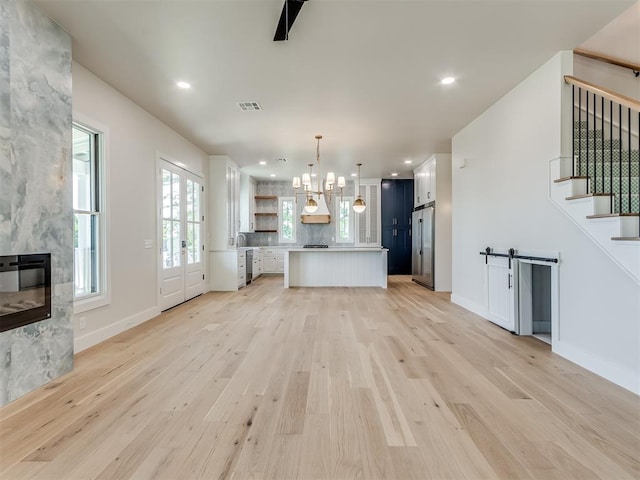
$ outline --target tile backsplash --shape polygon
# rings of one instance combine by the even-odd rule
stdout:
[[[335,201],[336,197],[332,196],[331,201],[327,199],[327,205],[331,214],[331,222],[327,224],[303,224],[300,220],[304,206],[305,199],[303,195],[298,195],[296,206],[296,241],[295,245],[316,244],[336,245],[345,246],[353,245],[353,243],[344,243],[336,244]],[[281,197],[295,197],[295,192],[290,182],[272,182],[258,181],[256,191],[258,195],[271,195]],[[282,245],[291,246],[292,243],[280,244],[278,240],[278,233],[246,233],[248,246],[275,246]],[[347,196],[353,196],[355,187],[353,182],[348,182],[342,195]],[[272,219],[266,220],[262,219],[259,221],[274,222],[274,229],[276,220]],[[256,211],[261,211],[262,206],[258,203]],[[264,228],[272,228],[271,224]]]

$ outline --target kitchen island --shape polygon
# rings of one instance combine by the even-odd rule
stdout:
[[[388,249],[382,248],[330,247],[328,248],[292,248],[287,250],[285,254],[284,271],[284,287],[376,287],[387,288],[387,257]]]

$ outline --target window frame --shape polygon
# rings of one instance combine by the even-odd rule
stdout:
[[[110,239],[108,232],[108,168],[108,131],[97,122],[78,114],[74,114],[72,129],[76,128],[94,136],[91,181],[96,190],[92,200],[95,204],[90,211],[91,215],[96,219],[97,234],[95,240],[97,244],[96,274],[98,287],[96,292],[79,297],[75,296],[75,262],[73,276],[73,300],[74,314],[85,312],[111,303],[111,297],[110,278],[108,264]],[[73,208],[74,219],[77,213],[89,213],[84,211]],[[73,163],[73,147],[71,153],[71,160]],[[73,164],[71,170],[73,178]]]
[[[345,196],[343,197],[336,197],[335,208],[335,216],[336,220],[335,225],[336,225],[335,238],[336,243],[355,243],[355,222],[353,208],[352,210],[354,198],[353,196]],[[344,201],[349,201],[349,208],[347,209],[349,216],[349,230],[350,234],[348,238],[341,237],[340,232],[340,204]]]
[[[297,240],[296,217],[296,197],[278,197],[278,210],[277,214],[278,224],[278,239],[279,243],[295,244]],[[283,237],[283,223],[284,219],[282,214],[283,202],[290,202],[292,205],[292,213],[293,211],[292,220],[292,238],[287,238]]]

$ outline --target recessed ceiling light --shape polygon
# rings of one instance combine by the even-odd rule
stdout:
[[[412,160],[404,160],[404,164],[412,164]]]
[[[190,89],[191,87],[190,83],[183,81],[179,81],[175,83],[179,88],[184,89]]]
[[[357,177],[357,173],[351,173],[351,177]]]
[[[446,85],[448,85],[454,83],[456,79],[453,77],[446,77],[441,80],[441,84]]]
[[[270,177],[276,177],[276,174],[272,173],[271,172]]]
[[[265,161],[260,161],[259,164],[262,165],[267,165],[267,162]]]
[[[311,177],[315,177],[318,175],[316,173],[312,173],[311,176]]]
[[[391,175],[393,177],[397,177],[398,175],[398,173],[396,172],[392,172]]]

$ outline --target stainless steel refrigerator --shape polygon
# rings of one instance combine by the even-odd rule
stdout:
[[[433,204],[419,210],[414,211],[412,217],[412,280],[432,290],[434,289],[434,233],[435,235],[434,222],[435,208]]]

